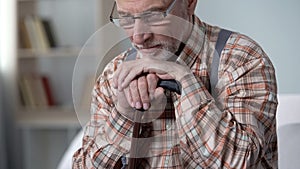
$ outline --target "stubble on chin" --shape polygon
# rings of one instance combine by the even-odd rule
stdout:
[[[142,46],[137,46],[133,44],[137,50],[139,54],[139,57],[144,58],[148,58],[160,60],[169,60],[172,56],[173,58],[174,54],[177,50],[180,44],[180,42],[176,41],[156,41],[157,42],[153,42],[147,46],[144,47],[147,47],[151,45],[153,46],[157,45],[161,45],[161,48],[158,48],[156,49],[152,52],[146,52],[148,53],[143,52],[140,50],[138,49]]]

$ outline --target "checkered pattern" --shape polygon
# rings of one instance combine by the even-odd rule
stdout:
[[[153,136],[145,160],[138,168],[256,168],[277,168],[277,147],[276,124],[277,92],[275,73],[272,63],[258,44],[246,36],[238,33],[233,33],[228,40],[221,54],[218,76],[219,80],[216,86],[217,98],[213,98],[210,93],[210,73],[213,53],[220,29],[202,22],[195,16],[193,31],[177,61],[180,64],[187,64],[191,69],[193,73],[180,80],[182,87],[182,95],[167,92],[169,100],[165,112],[160,118],[153,122]],[[124,117],[115,110],[113,99],[117,91],[111,86],[113,73],[123,61],[126,56],[127,51],[114,59],[107,67],[96,83],[92,94],[91,119],[85,130],[82,147],[73,156],[73,168],[77,169],[82,168],[112,168],[122,156],[129,156],[133,126],[133,122]]]

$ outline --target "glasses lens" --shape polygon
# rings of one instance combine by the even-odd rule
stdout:
[[[127,18],[115,18],[111,20],[116,26],[128,29],[128,28],[132,28],[134,24],[134,19],[129,17],[125,17]]]
[[[137,19],[141,19],[143,23],[147,24],[148,25],[158,26],[164,24],[163,22],[165,18],[165,16],[163,12],[149,12],[151,13],[146,13],[141,15],[138,17],[125,17],[112,19],[113,23],[116,25],[125,29],[130,29],[134,27],[135,20]]]
[[[144,22],[145,23],[151,25],[160,25],[164,19],[164,14],[161,12],[152,12],[152,13],[142,16],[142,18]]]
[[[124,28],[129,28],[133,27],[135,21],[134,20],[132,17],[126,17],[119,19],[120,25],[120,26]]]

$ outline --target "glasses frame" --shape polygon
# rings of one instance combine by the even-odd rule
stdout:
[[[114,19],[119,19],[119,20],[121,19],[130,18],[134,20],[139,19],[140,19],[145,15],[155,11],[150,11],[143,13],[139,13],[138,16],[134,16],[118,17],[113,17],[116,6],[116,1],[114,1],[113,7],[111,11],[109,20],[114,24],[119,27],[123,27],[115,22],[114,23]],[[173,0],[173,1],[164,12],[156,11],[156,13],[161,13],[164,18],[167,17],[168,13],[169,15],[170,13],[173,9],[175,5],[176,1],[177,0]]]

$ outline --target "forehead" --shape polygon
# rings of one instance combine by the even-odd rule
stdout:
[[[147,10],[151,8],[167,8],[168,6],[172,1],[173,0],[116,0],[117,6],[117,10],[120,11],[128,13],[140,13]]]

